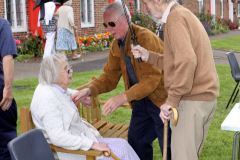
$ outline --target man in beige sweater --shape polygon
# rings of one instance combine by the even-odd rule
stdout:
[[[176,107],[178,111],[179,115],[178,123],[176,127],[171,126],[172,132],[172,139],[171,143],[172,157],[173,160],[198,160],[203,147],[203,146],[217,103],[217,98],[219,95],[219,80],[214,63],[212,51],[208,36],[202,24],[192,12],[180,5],[176,1],[166,0],[143,0],[145,13],[151,16],[156,22],[160,22],[163,24],[164,32],[164,56],[153,52],[140,46],[132,47],[132,51],[135,58],[141,57],[143,61],[156,66],[161,69],[164,69],[164,76],[165,88],[169,94],[165,104],[160,106],[161,110],[160,115],[162,121],[169,120],[172,114],[171,107]]]

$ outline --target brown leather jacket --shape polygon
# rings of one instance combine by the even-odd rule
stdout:
[[[131,45],[133,42],[131,39],[131,34],[129,30],[128,32],[124,51],[127,56],[131,57],[131,61],[133,65],[134,70],[139,83],[138,83],[130,87],[130,82],[128,76],[125,62],[121,47],[118,46],[118,40],[114,40],[109,52],[109,59],[106,63],[103,70],[104,72],[99,78],[93,81],[89,87],[91,91],[92,95],[95,95],[108,92],[115,89],[122,75],[124,80],[125,88],[125,93],[127,97],[129,103],[133,106],[134,101],[142,99],[148,96],[153,103],[159,107],[165,102],[167,97],[167,93],[164,88],[164,84],[163,71],[159,69],[152,65],[142,62],[139,63],[137,59],[135,59],[131,51]],[[132,28],[138,44],[143,47],[154,52],[162,54],[163,52],[163,42],[154,33],[149,30],[136,25],[132,23]]]

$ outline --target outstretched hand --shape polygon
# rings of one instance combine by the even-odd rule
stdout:
[[[88,88],[84,88],[86,89],[81,90],[73,95],[71,98],[72,100],[75,104],[76,105],[81,101],[82,101],[88,97],[90,94],[91,96],[91,90]]]
[[[127,98],[125,94],[124,93],[122,94],[121,95],[110,98],[104,105],[102,109],[103,113],[105,116],[112,113],[123,104],[127,102]]]
[[[149,56],[149,51],[139,45],[135,46],[134,47],[132,43],[131,47],[131,51],[133,54],[134,58],[140,58],[144,61],[146,62],[148,60]]]

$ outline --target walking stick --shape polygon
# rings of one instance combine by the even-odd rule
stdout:
[[[130,23],[126,10],[125,5],[123,0],[121,0],[122,2],[122,4],[125,14],[129,27],[132,37],[131,39],[133,40],[133,45],[136,46],[138,45],[136,41],[136,37],[135,37]],[[141,57],[137,58],[138,60],[138,62],[142,62],[142,61]]]
[[[111,157],[110,156],[115,160],[120,160],[117,156],[112,153],[109,154],[107,151],[104,151],[104,155],[107,157]]]
[[[82,61],[84,61],[83,58],[81,48],[81,46],[79,42],[79,39],[77,30],[75,30],[76,35],[79,46],[79,49],[81,56]]]
[[[167,160],[167,147],[168,131],[168,120],[165,119],[164,126],[164,137],[163,152],[163,160]],[[172,126],[176,126],[178,119],[178,113],[176,109],[177,108],[172,107],[171,109],[173,113],[173,119]]]

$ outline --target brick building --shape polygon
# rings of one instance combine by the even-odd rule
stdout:
[[[35,3],[34,0],[0,0],[0,16],[8,19],[12,26],[12,30],[15,38],[22,40],[26,40],[27,32],[29,30],[37,30],[40,35],[43,33],[41,27],[37,27],[37,21],[39,10],[39,8],[33,11],[33,7]],[[87,36],[91,35],[95,33],[103,33],[107,31],[102,25],[103,20],[101,8],[115,0],[73,0],[72,6],[74,9],[74,15],[75,25],[78,26],[78,35],[83,36]],[[201,12],[204,6],[205,12],[209,12],[219,18],[224,19],[230,19],[234,21],[238,19],[240,15],[240,4],[236,3],[232,3],[231,0],[181,0],[183,6],[189,9],[194,13]],[[130,8],[135,8],[143,12],[143,5],[141,0],[124,0],[125,4]],[[130,1],[134,1],[131,7],[130,6]],[[117,0],[115,1],[121,1]],[[59,8],[59,6],[56,7]]]

